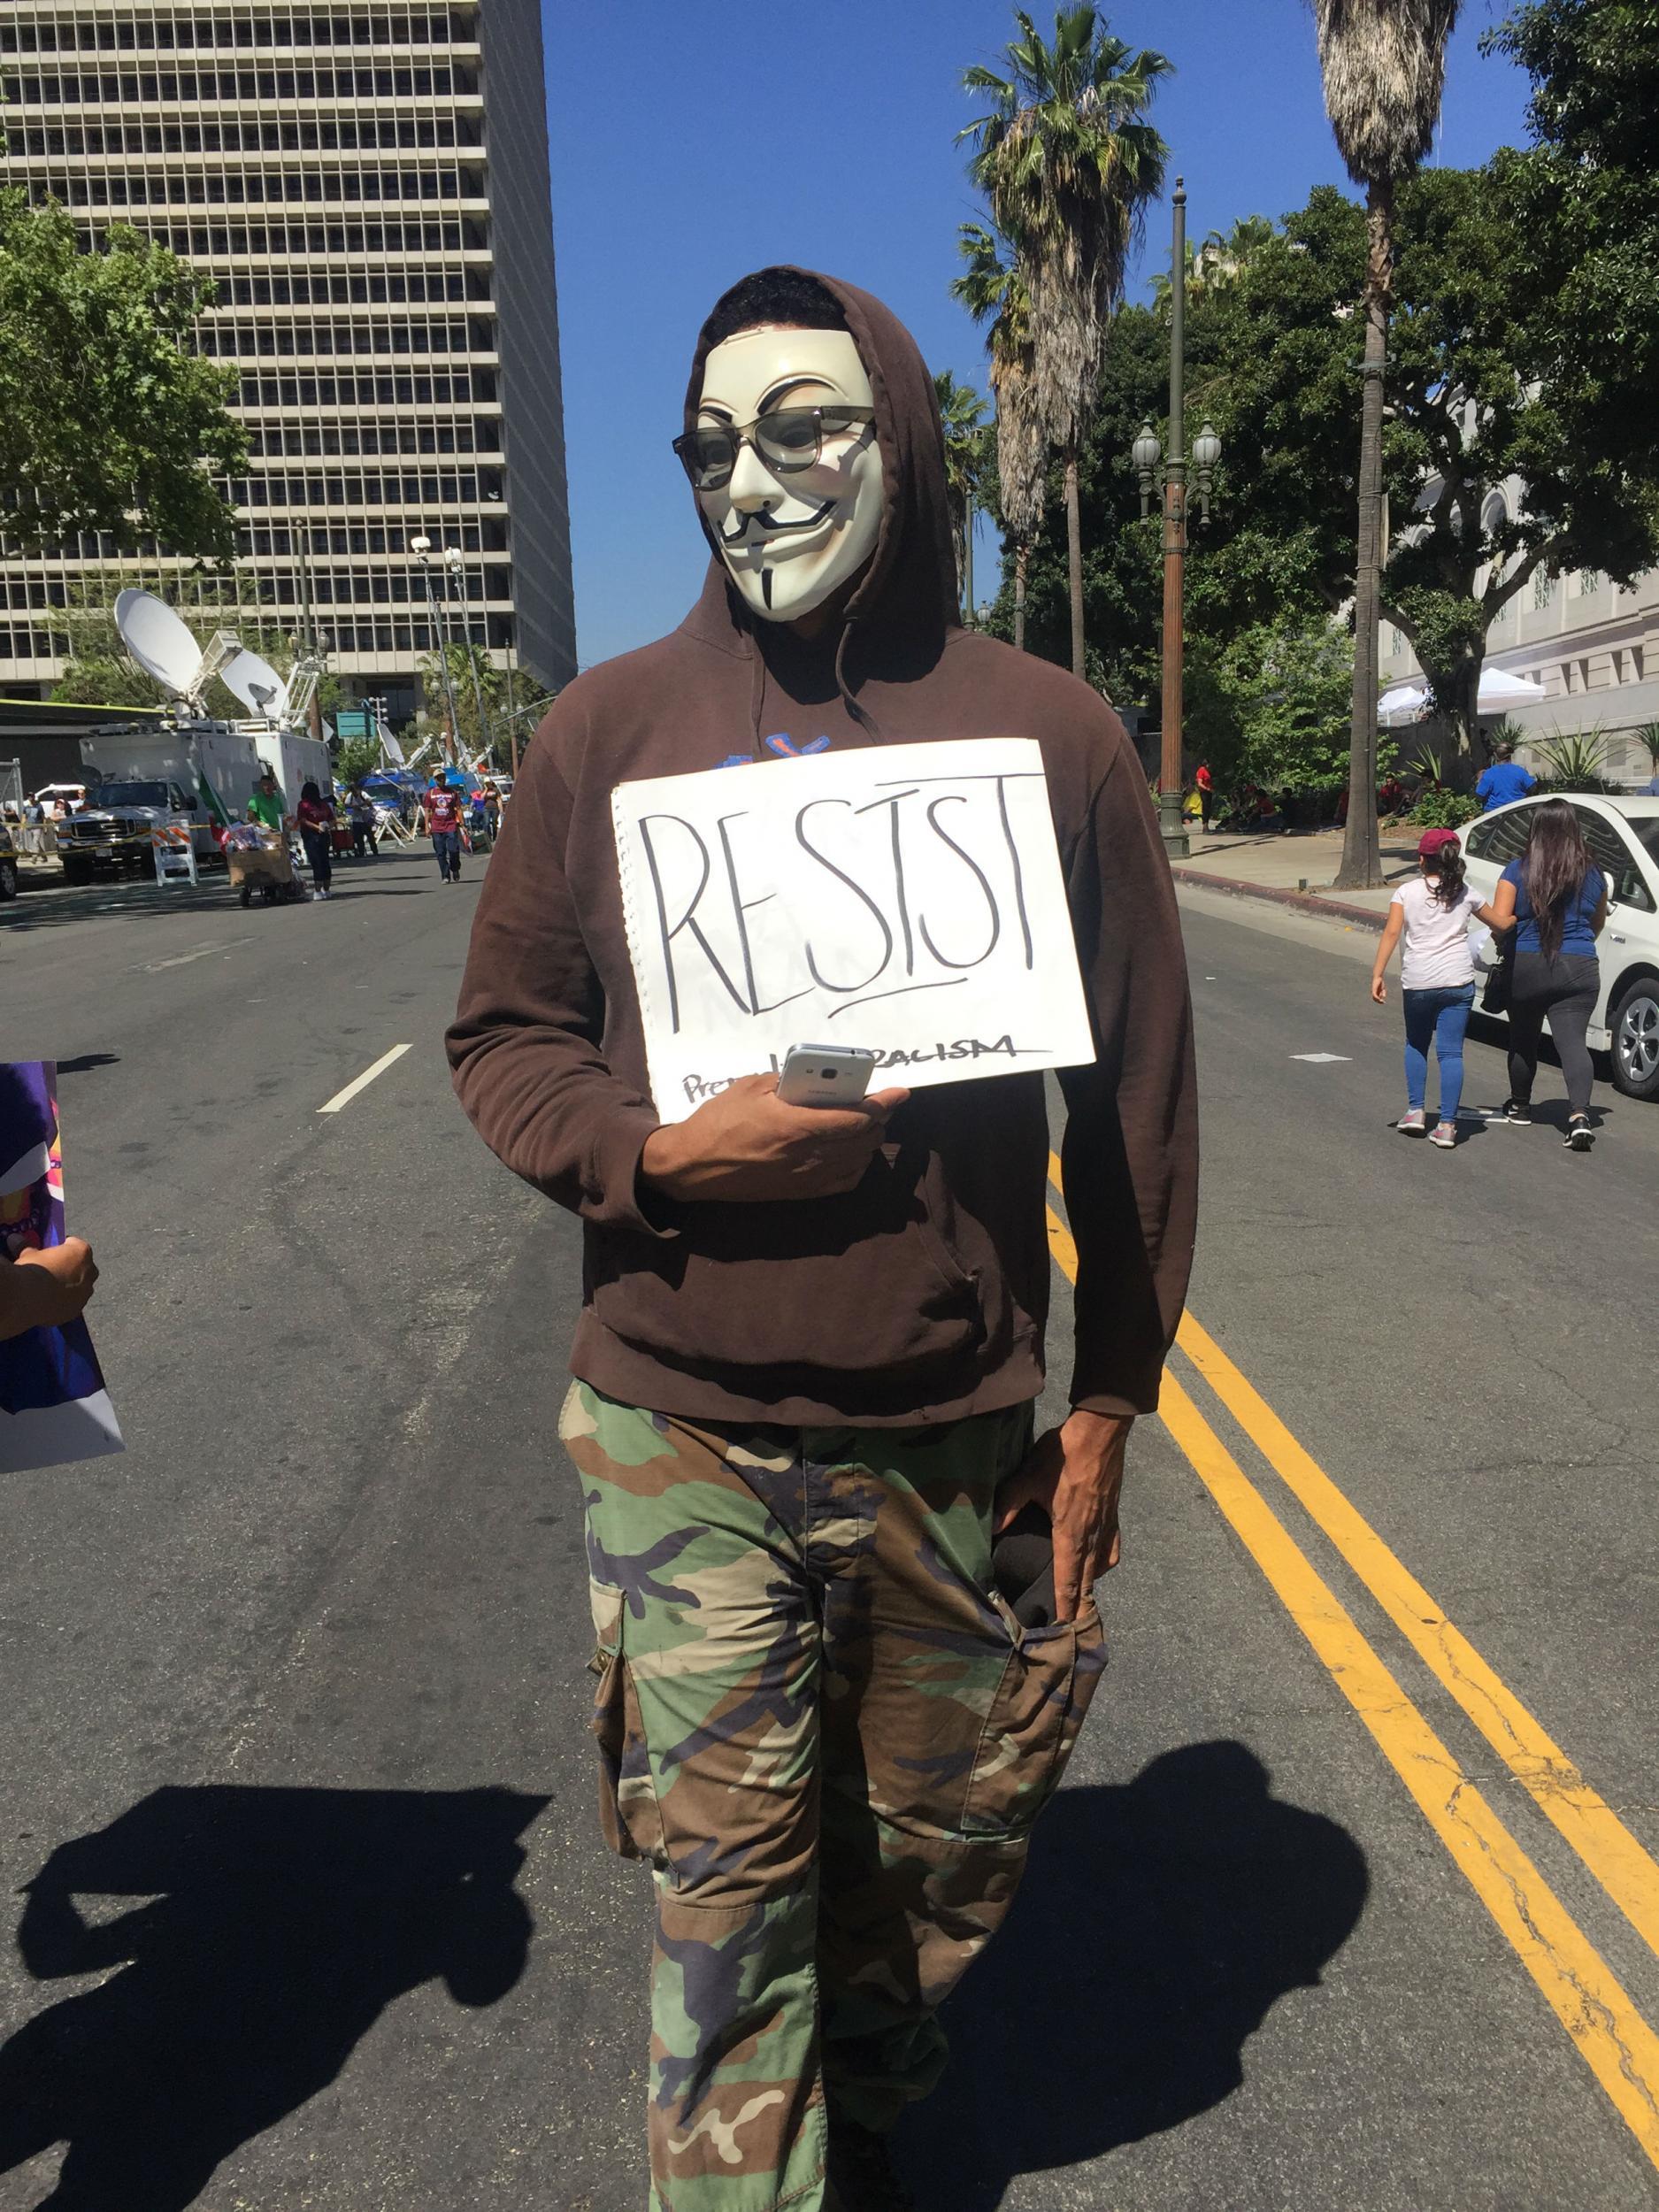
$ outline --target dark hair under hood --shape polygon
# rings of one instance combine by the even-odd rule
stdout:
[[[834,662],[835,686],[850,712],[869,728],[874,725],[854,695],[861,676],[902,668],[920,673],[937,660],[948,629],[958,623],[957,581],[946,488],[943,435],[933,379],[914,338],[882,301],[843,280],[789,265],[776,265],[739,282],[777,277],[809,280],[839,306],[871,381],[886,506],[875,551],[849,603]],[[713,557],[702,595],[687,626],[705,634],[716,624],[729,640],[733,628],[753,641],[758,634],[787,631],[787,625],[757,625],[736,589],[699,503],[697,515]],[[684,427],[695,428],[712,325],[737,285],[718,300],[699,335],[685,398]],[[764,652],[754,652],[753,713],[757,737],[765,673]],[[770,634],[760,641],[768,649],[784,642]]]

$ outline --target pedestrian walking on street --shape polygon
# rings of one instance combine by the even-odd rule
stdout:
[[[1128,1430],[1155,1406],[1190,1265],[1197,1184],[1190,1006],[1173,894],[1139,759],[1108,704],[1066,672],[960,624],[938,405],[917,344],[881,303],[842,282],[780,267],[742,280],[703,326],[675,446],[712,557],[699,603],[670,637],[576,678],[532,741],[480,897],[449,1052],[463,1106],[505,1164],[584,1219],[585,1289],[561,1431],[586,1507],[603,1831],[614,1848],[652,1864],[657,1903],[648,2131],[655,2212],[895,2212],[908,2203],[885,2136],[946,2062],[937,2009],[1008,1911],[1035,1823],[1062,1776],[1105,1661],[1094,1583],[1118,1558],[1118,1506]],[[693,1109],[651,1098],[647,1022],[611,811],[618,786],[729,768],[732,807],[820,752],[882,806],[911,778],[915,743],[947,731],[964,755],[1014,729],[1037,741],[1096,1056],[1059,1074],[1068,1110],[1062,1164],[1079,1269],[1069,1417],[1033,1441],[1048,1295],[1045,1078],[1031,1070],[874,1094],[845,1109],[785,1103],[774,1073],[722,1078]],[[820,961],[851,974],[867,953],[873,899],[838,867],[825,874]],[[995,1538],[1030,1514],[1053,1541],[1047,1619],[992,1575]],[[792,936],[773,912],[752,926],[760,993],[789,989]]]
[[[1370,994],[1379,1005],[1386,1002],[1386,972],[1395,949],[1402,941],[1402,993],[1404,1011],[1407,1110],[1396,1125],[1404,1133],[1449,1149],[1456,1142],[1456,1120],[1463,1079],[1463,1044],[1474,996],[1475,973],[1469,934],[1471,922],[1483,922],[1495,930],[1502,926],[1497,908],[1483,903],[1466,883],[1461,841],[1450,828],[1431,828],[1423,833],[1418,845],[1418,875],[1395,889],[1373,966]],[[1428,1132],[1425,1108],[1428,1053],[1432,1041],[1439,1064],[1440,1110],[1433,1131]]]
[[[1194,779],[1200,803],[1202,826],[1206,834],[1210,831],[1211,810],[1214,800],[1214,778],[1207,762],[1201,762],[1196,768]]]
[[[1566,799],[1551,798],[1537,808],[1524,855],[1505,866],[1494,896],[1498,926],[1516,926],[1514,972],[1509,1016],[1509,1120],[1528,1124],[1543,1026],[1547,1020],[1565,1077],[1569,1110],[1565,1142],[1574,1150],[1589,1151],[1594,1138],[1589,1114],[1594,1072],[1586,1032],[1601,989],[1597,941],[1607,918],[1607,880],[1591,856],[1577,816]]]
[[[460,861],[462,816],[462,793],[450,786],[446,771],[439,769],[422,801],[423,813],[439,866],[441,881],[458,883],[461,876]]]
[[[316,780],[308,780],[303,784],[296,816],[304,852],[313,877],[313,897],[326,901],[330,895],[332,879],[332,856],[336,812],[333,801],[323,797]]]
[[[359,781],[352,784],[348,794],[347,815],[353,839],[353,858],[378,857],[378,841],[376,833],[374,803]]]

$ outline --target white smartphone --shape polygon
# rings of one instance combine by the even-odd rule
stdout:
[[[830,1107],[853,1105],[864,1097],[878,1061],[874,1050],[835,1045],[795,1044],[788,1049],[779,1080],[778,1095],[787,1104],[807,1107]]]

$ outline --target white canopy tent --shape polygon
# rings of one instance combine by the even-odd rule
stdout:
[[[1477,697],[1477,712],[1481,715],[1502,713],[1511,708],[1538,703],[1546,696],[1544,687],[1530,679],[1496,667],[1483,668]],[[1417,718],[1427,703],[1429,696],[1426,685],[1409,683],[1394,687],[1384,694],[1379,703],[1379,719],[1388,724]]]

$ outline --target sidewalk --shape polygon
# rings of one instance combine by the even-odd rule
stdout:
[[[1337,829],[1260,835],[1191,831],[1189,858],[1171,864],[1177,884],[1189,883],[1380,929],[1395,885],[1417,872],[1417,832],[1413,827],[1384,826],[1380,847],[1385,885],[1381,889],[1334,892],[1330,887],[1340,864],[1344,833]]]

